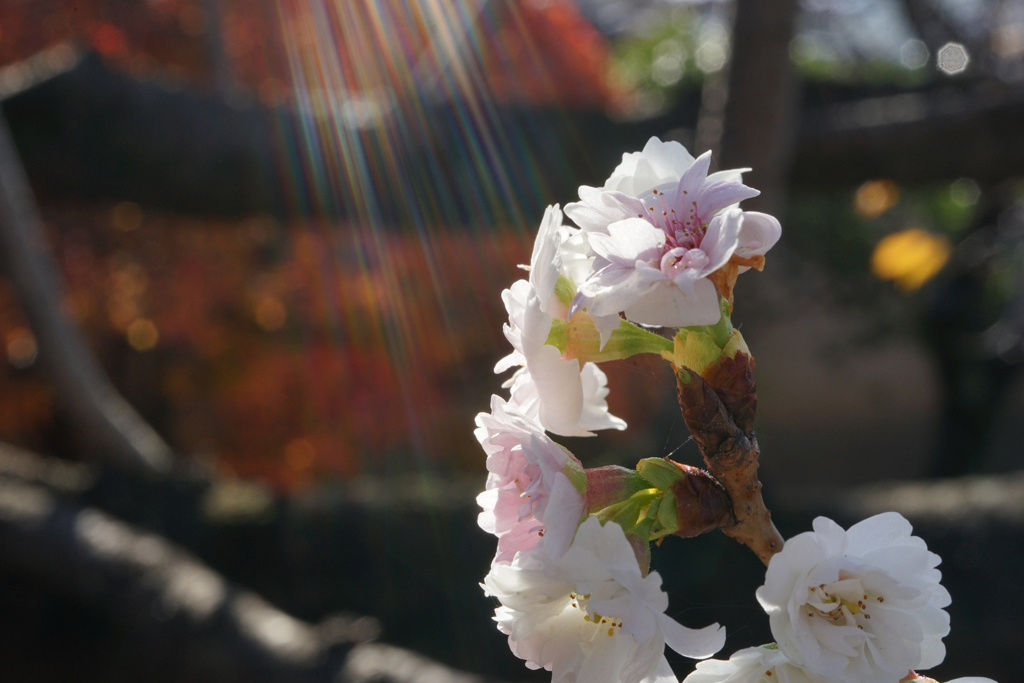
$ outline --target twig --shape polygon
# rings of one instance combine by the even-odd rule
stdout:
[[[13,282],[38,341],[40,358],[49,370],[60,400],[66,403],[78,424],[102,445],[113,461],[154,475],[168,473],[172,463],[172,450],[111,385],[77,327],[63,311],[61,285],[58,269],[46,246],[46,238],[33,196],[4,116],[0,112],[0,251],[3,255],[5,268]]]
[[[722,528],[723,533],[748,546],[766,566],[773,555],[783,549],[784,541],[771,520],[771,512],[765,507],[761,494],[761,484],[757,476],[759,447],[752,431],[746,432],[738,426],[715,389],[696,373],[682,369],[677,372],[677,393],[683,416],[694,439],[702,453],[709,472],[720,481],[732,501],[733,523]]]

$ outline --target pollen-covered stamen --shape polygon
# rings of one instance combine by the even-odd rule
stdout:
[[[675,198],[654,188],[650,196],[642,200],[647,212],[637,217],[642,217],[665,233],[669,248],[681,247],[692,249],[700,246],[707,227],[698,217],[696,202],[691,200],[680,203]]]
[[[808,617],[820,616],[839,626],[856,626],[862,630],[864,621],[871,619],[870,608],[884,602],[884,596],[870,594],[866,592],[860,580],[844,576],[845,572],[841,572],[839,580],[832,583],[809,588],[806,605]]]

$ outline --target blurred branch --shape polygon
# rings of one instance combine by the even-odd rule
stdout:
[[[799,142],[793,162],[790,182],[799,187],[821,189],[860,183],[869,178],[886,178],[908,185],[941,182],[967,176],[983,184],[994,184],[1024,172],[1024,129],[1020,125],[1024,112],[1024,92],[980,85],[971,89],[947,88],[931,92],[910,92],[892,96],[864,99],[806,111],[802,118]]]
[[[419,655],[396,647],[365,642],[375,638],[380,629],[374,618],[333,616],[316,625],[301,621],[275,608],[255,593],[239,588],[181,548],[159,536],[131,526],[95,508],[80,507],[59,498],[48,484],[56,484],[59,489],[76,489],[75,477],[87,473],[88,466],[71,465],[69,470],[61,463],[0,443],[0,563],[57,586],[86,603],[100,606],[131,633],[136,646],[145,649],[158,642],[153,651],[168,662],[154,661],[153,666],[172,666],[174,679],[196,681],[266,681],[354,683],[483,683],[480,677],[457,671]]]
[[[0,249],[4,256],[6,270],[13,282],[38,341],[41,359],[49,370],[60,400],[66,403],[78,424],[101,444],[112,460],[154,474],[169,472],[172,461],[172,450],[117,392],[106,377],[79,330],[63,310],[60,278],[57,265],[48,251],[44,229],[26,176],[21,164],[5,118],[0,112]]]

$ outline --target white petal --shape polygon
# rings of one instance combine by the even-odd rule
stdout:
[[[591,247],[597,255],[604,257],[613,264],[629,267],[638,260],[651,261],[661,256],[661,250],[666,241],[665,233],[645,220],[638,218],[630,218],[608,225],[609,235],[594,234],[589,237]]]
[[[678,680],[673,671],[666,658],[663,655],[654,673],[643,679],[642,683],[678,683]]]
[[[636,323],[655,326],[678,327],[715,324],[721,319],[721,311],[719,307],[717,291],[712,283],[704,278],[694,283],[695,296],[687,296],[673,283],[668,280],[651,287],[634,303],[625,309],[626,318]]]
[[[544,428],[556,434],[567,436],[580,435],[579,422],[583,406],[583,399],[579,360],[562,361],[560,352],[555,347],[544,345],[527,361],[540,401],[539,419]]]
[[[687,628],[662,613],[659,617],[659,624],[664,635],[666,644],[678,653],[688,657],[701,659],[713,655],[724,647],[726,635],[725,628],[716,623],[701,629],[696,630]]]
[[[765,254],[777,243],[781,236],[781,225],[775,217],[758,212],[746,211],[738,238],[738,245],[735,254],[745,258]]]
[[[580,519],[586,511],[586,500],[575,488],[564,474],[558,473],[554,479],[544,513],[546,531],[543,540],[546,550],[555,558],[563,556],[571,543]]]
[[[541,310],[547,310],[549,300],[554,290],[557,279],[561,271],[561,266],[558,247],[561,241],[558,231],[562,224],[562,213],[557,204],[546,208],[535,242],[530,265],[531,267],[529,281],[538,296]]]
[[[702,275],[708,275],[714,272],[726,264],[738,247],[739,241],[739,236],[743,220],[743,212],[737,209],[730,209],[714,217],[709,226],[700,246],[708,257],[709,261],[702,271]]]

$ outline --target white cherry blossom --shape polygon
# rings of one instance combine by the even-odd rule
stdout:
[[[566,205],[566,213],[582,228],[595,255],[588,279],[582,282],[570,313],[584,307],[594,316],[607,317],[621,312],[632,322],[658,326],[685,326],[715,324],[721,316],[717,289],[708,278],[736,257],[737,273],[764,262],[759,260],[778,240],[782,230],[774,217],[754,212],[739,212],[735,204],[760,193],[740,183],[741,169],[709,174],[710,152],[694,159],[681,145],[652,138],[641,153],[627,154],[602,189],[580,187],[580,202]]]
[[[562,225],[562,214],[557,205],[546,209],[535,243],[530,266],[530,280],[519,280],[501,294],[510,318],[503,331],[515,350],[495,365],[496,374],[520,365],[516,373],[503,386],[511,389],[511,402],[517,410],[551,432],[566,436],[593,436],[593,430],[626,428],[625,422],[609,413],[606,398],[608,392],[606,375],[593,363],[580,364],[576,359],[563,359],[559,348],[546,344],[555,316],[565,320],[568,307],[553,294],[560,277],[564,275],[567,282],[587,269],[592,261],[588,247],[577,229]],[[601,334],[604,343],[620,322],[616,313],[613,324],[605,324]]]
[[[944,660],[945,648],[940,639],[949,632],[949,616],[942,608],[950,605],[949,593],[940,584],[939,557],[928,551],[924,541],[911,535],[912,527],[900,514],[889,512],[866,519],[846,531],[824,516],[814,520],[813,531],[794,536],[770,561],[764,585],[757,590],[757,598],[770,617],[770,625],[778,646],[791,661],[824,678],[843,683],[900,680],[911,670],[931,668]]]
[[[551,330],[552,318],[541,309],[539,298],[530,282],[519,280],[501,294],[510,318],[504,329],[506,337],[515,350],[496,364],[494,372],[499,373],[519,365],[523,366],[502,386],[511,387],[511,402],[517,410],[551,432],[565,436],[593,436],[592,430],[609,429],[625,429],[625,422],[609,413],[607,403],[607,376],[593,363],[580,364],[578,359],[562,359],[560,349],[545,343]]]
[[[593,516],[580,526],[570,547],[561,558],[553,558],[542,544],[530,553],[519,554],[512,564],[494,564],[484,582],[485,592],[502,602],[495,615],[499,630],[508,635],[511,650],[531,668],[551,670],[553,683],[628,683],[676,681],[664,656],[665,644],[686,657],[708,657],[724,645],[724,629],[716,624],[697,630],[688,629],[664,614],[669,602],[656,571],[642,577],[633,549],[619,526],[611,522],[603,526]]]
[[[489,474],[484,492],[477,497],[477,502],[483,509],[478,518],[479,527],[499,537],[495,562],[510,562],[516,553],[533,550],[542,536],[549,553],[556,558],[565,552],[587,507],[585,493],[576,487],[585,488],[585,475],[579,462],[546,435],[534,422],[519,414],[498,396],[491,396],[491,413],[480,413],[476,418],[477,428],[474,433],[487,455],[486,466]]]
[[[727,661],[719,660],[707,660],[697,663],[695,670],[684,679],[684,683],[829,683],[823,679],[817,677],[791,662],[782,651],[773,646],[769,647],[764,646],[743,649],[736,652]]]

